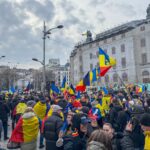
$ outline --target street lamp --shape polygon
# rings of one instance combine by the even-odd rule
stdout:
[[[51,34],[51,31],[55,29],[59,29],[63,28],[63,25],[59,25],[56,27],[46,30],[46,27],[45,22],[44,20],[44,24],[43,29],[44,27],[43,32],[43,64],[42,62],[43,66],[43,84],[44,82],[43,87],[43,92],[45,95],[45,86],[46,82],[45,71],[45,40],[48,36],[46,35]],[[35,60],[33,61],[38,61],[36,60]]]
[[[0,59],[2,59],[3,58],[7,56],[1,56]]]

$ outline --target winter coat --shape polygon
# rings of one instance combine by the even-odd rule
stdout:
[[[88,144],[87,149],[88,150],[107,150],[107,149],[104,145],[104,144],[96,141],[92,141]]]
[[[86,136],[82,136],[78,135],[77,136],[69,135],[67,137],[66,135],[63,139],[64,141],[63,150],[86,150],[86,145],[87,137]]]
[[[134,148],[134,144],[131,136],[131,132],[127,131],[125,131],[124,134],[123,139],[122,137],[121,144],[122,150],[136,150]]]
[[[7,105],[8,104],[3,103],[5,102],[0,101],[0,120],[3,122],[7,122],[8,121],[8,117],[9,109]]]
[[[51,116],[45,121],[44,126],[43,134],[46,140],[46,148],[47,150],[49,149],[53,149],[53,150],[57,149],[56,144],[57,139],[58,141],[58,135],[60,130],[63,125],[63,123],[62,119],[58,113],[53,112],[52,116]]]
[[[144,135],[145,133],[145,141],[144,150],[150,150],[150,131],[145,131]]]
[[[119,133],[115,133],[113,136],[112,142],[112,146],[113,150],[122,150],[121,147],[121,140],[123,137],[123,133],[121,132],[117,132]]]
[[[115,130],[119,129],[118,128],[117,121],[119,111],[122,111],[122,107],[117,105],[115,107],[114,105],[111,109],[109,113],[109,121],[112,125]]]

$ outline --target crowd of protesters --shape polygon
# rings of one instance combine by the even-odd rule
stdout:
[[[80,96],[70,95],[67,91],[60,94],[47,94],[43,95],[42,93],[32,92],[20,94],[17,93],[5,95],[0,95],[0,140],[3,138],[8,141],[7,147],[8,149],[15,148],[19,148],[22,150],[36,150],[37,146],[42,149],[43,147],[47,150],[114,150],[150,150],[150,97],[146,90],[145,92],[136,94],[133,88],[128,91],[122,90],[115,91],[111,90],[106,94],[101,90],[88,93],[84,92]],[[11,117],[11,125],[12,131],[10,137],[7,136],[8,120]],[[4,133],[4,137],[1,137],[2,130]]]

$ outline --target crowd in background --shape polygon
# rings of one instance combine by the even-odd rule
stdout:
[[[90,93],[83,92],[77,95],[70,95],[68,92],[59,94],[52,93],[51,95],[34,92],[23,93],[5,94],[0,95],[0,132],[0,139],[8,140],[7,149],[15,148],[19,148],[22,150],[36,150],[38,145],[39,148],[44,148],[47,150],[115,150],[150,150],[150,97],[146,90],[142,93],[136,94],[134,88],[127,90],[119,90],[115,91],[111,89],[106,95],[102,90],[91,91]],[[11,119],[11,123],[12,132],[10,137],[8,137],[8,120]],[[3,138],[1,135],[2,131],[4,136]]]

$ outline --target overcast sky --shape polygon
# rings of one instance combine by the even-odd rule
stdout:
[[[21,67],[36,68],[40,67],[39,63],[31,61],[33,57],[37,58],[42,61],[43,49],[42,33],[43,29],[43,22],[45,19],[46,23],[47,29],[54,27],[61,24],[64,25],[64,28],[59,30],[53,30],[52,34],[50,35],[50,39],[46,39],[46,61],[47,63],[49,58],[60,58],[61,64],[65,64],[69,58],[71,52],[74,46],[78,42],[86,39],[81,34],[90,29],[94,36],[99,33],[107,29],[132,20],[140,19],[144,19],[146,16],[146,10],[148,6],[149,2],[148,0],[52,0],[0,0],[0,56],[5,55],[6,58],[0,60],[0,64],[8,64],[12,67],[18,63],[21,63],[17,66]]]

